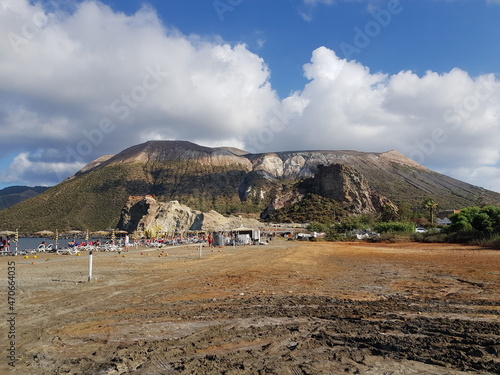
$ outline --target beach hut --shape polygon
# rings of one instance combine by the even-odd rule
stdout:
[[[256,228],[246,228],[240,227],[242,228],[236,228],[231,231],[235,233],[240,243],[247,244],[251,242],[259,244],[260,240],[260,229]]]

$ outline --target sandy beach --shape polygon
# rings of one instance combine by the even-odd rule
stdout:
[[[16,283],[10,304],[6,287],[2,288],[1,350],[0,373],[9,374],[359,374],[500,374],[500,252],[475,247],[445,244],[398,243],[390,244],[340,243],[320,243],[277,240],[266,246],[247,246],[204,249],[200,259],[198,246],[158,249],[135,249],[125,253],[95,253],[93,257],[93,280],[88,282],[88,252],[77,256],[39,254],[37,258],[0,257],[0,272],[4,285],[8,284],[9,264]],[[15,367],[10,366],[8,333],[15,329]],[[15,312],[15,325],[9,322],[9,312]]]

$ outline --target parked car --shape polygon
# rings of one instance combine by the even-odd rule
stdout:
[[[418,233],[425,233],[428,231],[423,227],[416,227],[415,231]]]

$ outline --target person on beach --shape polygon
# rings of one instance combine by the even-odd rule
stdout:
[[[125,250],[126,251],[128,251],[129,247],[129,237],[127,233],[125,236],[124,244]]]
[[[2,241],[3,246],[3,250],[6,251],[10,251],[10,240],[8,236]]]

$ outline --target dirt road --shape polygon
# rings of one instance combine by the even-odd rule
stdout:
[[[88,253],[77,256],[40,255],[36,258],[0,257],[1,276],[7,284],[7,262],[15,260],[16,368],[8,365],[8,309],[6,288],[2,288],[0,374],[281,374],[500,374],[500,252],[456,245],[417,244],[310,243],[274,240],[270,246],[227,247],[210,251],[206,247],[200,260],[198,248],[171,248],[151,251],[135,250],[124,254],[100,253],[94,255],[93,282],[87,282]]]

